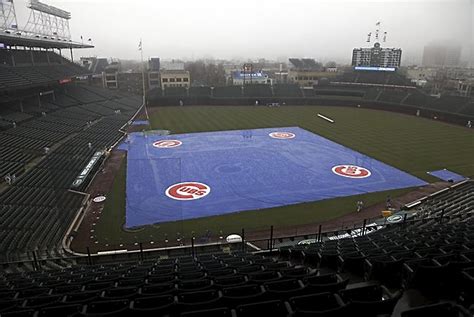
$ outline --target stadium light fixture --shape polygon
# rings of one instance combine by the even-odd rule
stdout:
[[[51,15],[59,17],[67,20],[71,19],[71,13],[67,11],[45,4],[37,0],[31,0],[29,5],[28,8]]]

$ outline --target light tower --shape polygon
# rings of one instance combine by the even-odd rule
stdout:
[[[18,28],[16,14],[14,5],[13,0],[0,0],[0,29],[3,31],[17,30]]]
[[[43,3],[37,0],[31,0],[28,6],[30,9],[30,15],[25,30],[32,35],[65,40],[70,40],[71,38],[69,26],[69,21],[71,18],[71,13],[66,11]]]

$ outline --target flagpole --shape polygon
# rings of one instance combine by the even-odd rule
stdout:
[[[142,100],[146,116],[147,120],[149,120],[149,118],[146,105],[146,94],[145,87],[146,89],[145,80],[145,67],[143,59],[143,50],[142,39],[140,39],[140,48],[141,56],[142,74],[142,85],[143,95]]]

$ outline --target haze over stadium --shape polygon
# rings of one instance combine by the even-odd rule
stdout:
[[[374,21],[382,21],[389,32],[389,45],[404,48],[406,62],[412,64],[421,62],[423,47],[432,42],[447,42],[463,46],[463,60],[472,59],[473,31],[473,9],[471,0],[421,0],[407,1],[385,0],[353,1],[347,0],[319,1],[291,0],[254,1],[250,0],[234,1],[205,0],[201,1],[146,1],[104,0],[100,1],[80,0],[49,1],[49,3],[73,12],[71,27],[77,41],[82,34],[86,38],[92,38],[96,48],[86,54],[127,59],[138,59],[136,48],[141,37],[145,45],[145,56],[159,55],[163,58],[197,59],[202,58],[254,58],[283,59],[293,56],[301,57],[310,56],[327,61],[348,62],[348,56],[342,53],[365,43],[363,35],[372,29]],[[17,1],[18,16],[26,19],[27,15],[24,9],[26,1]],[[105,31],[96,32],[99,27]]]
[[[282,1],[107,1],[0,0],[0,317],[11,316],[267,316],[474,317],[474,107],[473,30],[474,0],[355,1]]]

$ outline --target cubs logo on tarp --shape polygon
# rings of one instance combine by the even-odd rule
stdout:
[[[173,148],[178,147],[182,145],[182,142],[178,140],[161,140],[153,143],[153,146],[157,148]]]
[[[359,166],[353,165],[337,165],[332,168],[333,173],[334,173],[340,176],[351,178],[365,178],[370,176],[371,172],[367,169]]]
[[[194,200],[202,198],[206,196],[210,193],[210,187],[205,184],[197,182],[184,182],[182,183],[178,183],[168,187],[165,193],[168,197],[177,200]]]
[[[288,132],[272,132],[268,135],[272,138],[279,139],[291,139],[295,138],[296,135],[294,133]]]

